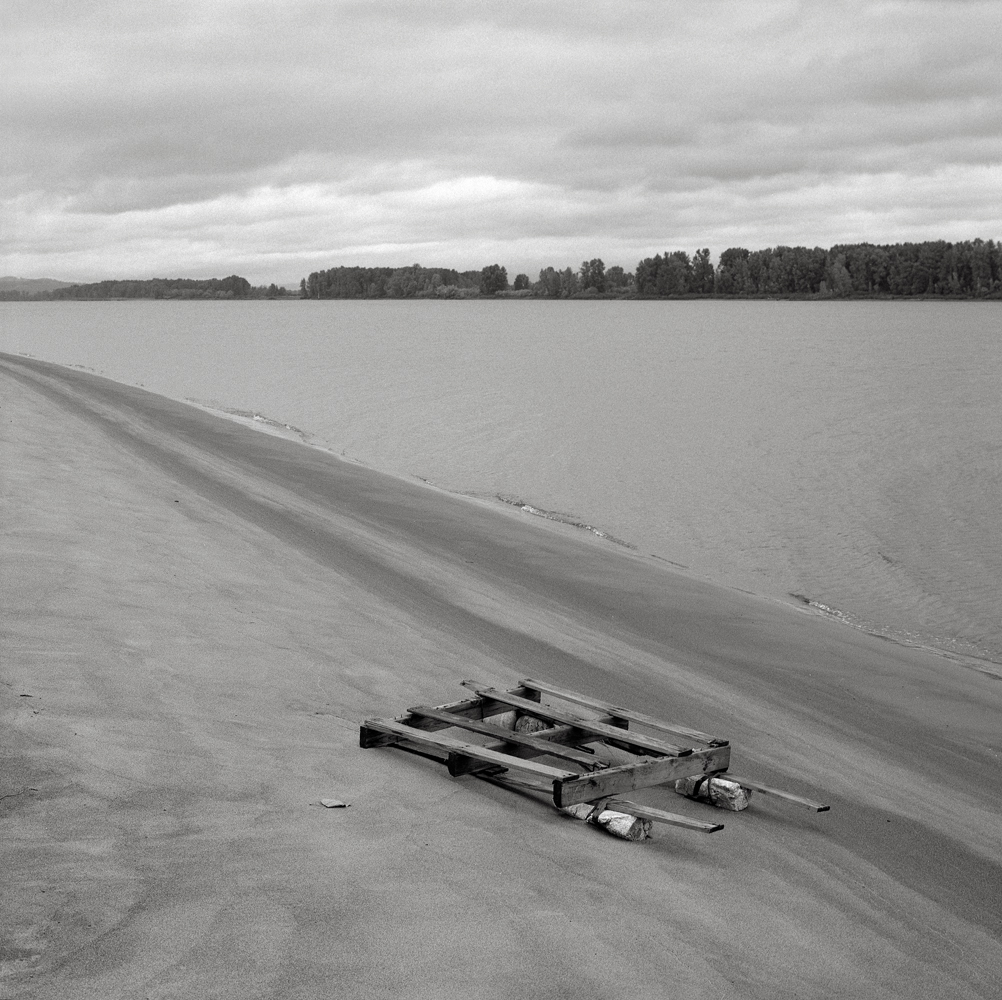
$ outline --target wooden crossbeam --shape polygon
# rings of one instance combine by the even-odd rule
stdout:
[[[753,781],[728,774],[718,776],[736,783],[746,788],[788,801],[802,805],[817,812],[830,811],[830,806],[825,804]]]
[[[701,732],[671,723],[666,723],[640,712],[628,709],[543,682],[531,679],[525,679],[520,682],[520,687],[552,695],[566,701],[595,709],[615,718],[637,722],[662,731],[710,745],[727,745],[728,741],[720,739]]]
[[[547,755],[576,762],[592,769],[605,765],[592,754],[566,746],[559,745],[548,739],[532,734],[521,733],[492,724],[466,718],[434,708],[419,706],[407,710],[413,715],[436,720],[445,723],[450,726],[490,736],[504,744],[513,744],[534,751],[534,755]]]
[[[401,737],[405,740],[443,752],[449,757],[467,758],[555,781],[576,777],[576,773],[542,764],[453,739],[436,732],[422,731],[394,720],[384,719],[366,720],[361,729],[361,742],[363,747],[375,745],[368,737],[369,733],[379,733],[393,737]]]
[[[630,764],[554,781],[553,792],[554,804],[559,808],[579,803],[592,801],[620,793],[663,784],[689,776],[726,770],[730,756],[730,746],[697,750],[684,757],[665,757],[649,759],[641,763]]]
[[[575,727],[626,747],[637,748],[632,752],[678,757],[693,753],[692,749],[679,747],[654,738],[635,733],[591,719],[587,719],[548,706],[544,708],[537,703],[507,692],[502,692],[490,687],[485,687],[473,681],[463,681],[462,684],[480,695],[511,706],[539,718]]]

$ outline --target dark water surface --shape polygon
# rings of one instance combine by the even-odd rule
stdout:
[[[784,598],[799,593],[853,623],[898,639],[1002,662],[1002,306],[993,303],[881,302],[207,302],[0,303],[0,349],[85,368],[171,396],[300,428],[310,441],[387,471],[422,477],[451,490],[517,501],[585,525],[719,583]]]

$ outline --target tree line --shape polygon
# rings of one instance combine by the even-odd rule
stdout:
[[[954,243],[942,241],[880,245],[866,243],[837,245],[828,249],[781,246],[752,251],[741,247],[727,248],[714,266],[708,247],[697,250],[691,255],[678,249],[641,260],[632,274],[618,265],[607,268],[600,258],[583,261],[579,269],[544,267],[535,281],[519,273],[510,285],[506,268],[495,263],[475,272],[413,266],[402,268],[337,267],[312,273],[301,281],[300,294],[302,298],[465,298],[477,296],[563,298],[801,297],[806,298],[885,297],[929,296],[975,298],[1002,297],[1002,243],[976,239]]]
[[[52,293],[52,299],[130,299],[137,298],[168,299],[228,299],[249,297],[252,289],[248,279],[235,275],[220,279],[167,279],[129,280],[119,281],[109,280],[93,283],[72,285],[66,288],[55,289]]]
[[[722,252],[714,277],[714,294],[745,296],[864,297],[892,297],[925,296],[977,298],[1002,297],[1002,244],[978,239],[954,243],[942,241],[888,245],[858,244],[837,245],[831,248],[779,247],[752,252],[739,247]]]
[[[457,298],[474,297],[482,293],[482,275],[490,270],[461,272],[445,268],[425,268],[418,264],[402,268],[342,266],[312,273],[300,282],[300,297],[313,299],[340,298]],[[488,284],[493,290],[482,294],[490,294],[504,289]],[[508,284],[505,274],[504,287]]]
[[[237,275],[219,279],[185,279],[107,280],[93,283],[75,284],[43,291],[13,290],[0,290],[0,300],[92,300],[115,299],[183,299],[188,300],[270,298],[281,298],[292,294],[285,288],[272,284],[268,286],[252,286],[248,280]]]
[[[578,269],[544,267],[535,281],[520,272],[510,284],[506,267],[496,263],[477,270],[427,268],[417,264],[402,268],[342,266],[314,272],[300,282],[298,296],[305,299],[530,297],[543,298],[645,298],[756,297],[811,298],[901,297],[1002,298],[1002,242],[978,239],[959,242],[936,241],[878,245],[867,243],[837,245],[828,249],[780,246],[752,251],[738,246],[724,250],[714,266],[708,247],[690,254],[679,249],[640,260],[632,273],[617,265],[607,267],[600,258],[583,261]],[[276,285],[253,286],[243,277],[233,275],[219,279],[185,279],[111,280],[42,290],[0,289],[0,300],[157,299],[225,299],[280,298],[296,294]]]

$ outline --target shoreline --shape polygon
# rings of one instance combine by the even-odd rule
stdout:
[[[700,997],[991,996],[1002,969],[998,820],[1001,687],[978,671],[943,669],[943,655],[884,641],[782,602],[716,586],[572,529],[393,476],[123,383],[33,359],[0,354],[0,453],[11,514],[2,543],[5,654],[0,686],[4,896],[0,996],[114,995],[144,990],[367,996],[609,995],[626,989]],[[814,817],[758,799],[714,837],[662,831],[646,846],[625,845],[557,815],[551,807],[393,750],[358,750],[359,721],[457,697],[467,676],[506,686],[529,674],[731,738],[735,773],[831,801],[833,812]],[[705,819],[723,815],[657,790],[650,803]],[[351,809],[326,811],[314,804],[327,795],[351,801]],[[484,942],[500,945],[491,964],[482,963]]]
[[[851,614],[803,594],[795,592],[768,594],[720,582],[695,572],[688,567],[656,553],[642,552],[635,543],[571,515],[538,508],[530,502],[500,493],[491,495],[471,493],[442,486],[421,475],[407,476],[381,469],[362,460],[338,452],[311,432],[255,411],[233,410],[187,398],[177,400],[260,432],[272,434],[327,453],[339,460],[407,481],[418,481],[441,493],[479,503],[487,503],[491,508],[510,513],[506,508],[514,508],[555,526],[559,525],[589,533],[599,540],[621,548],[641,559],[652,559],[664,564],[673,572],[723,588],[733,590],[819,616],[879,639],[926,652],[1002,681],[1002,662],[987,655],[905,638],[877,622],[858,620]]]
[[[425,476],[390,471],[336,449],[314,433],[255,410],[229,408],[190,397],[168,396],[177,402],[193,406],[211,415],[321,451],[341,461],[409,482],[419,482],[444,494],[476,503],[485,503],[492,508],[514,516],[513,507],[555,527],[564,526],[593,534],[597,540],[620,547],[641,559],[651,559],[693,579],[792,607],[807,613],[816,614],[879,639],[940,656],[944,659],[994,678],[1002,679],[1002,662],[964,640],[953,640],[951,645],[937,645],[932,641],[907,638],[896,629],[873,620],[861,619],[850,613],[798,592],[777,590],[769,593],[722,582],[657,553],[642,551],[634,542],[617,536],[607,529],[597,527],[573,515],[538,508],[531,503],[505,494],[474,493],[440,485]],[[113,379],[84,365],[60,365],[67,368],[84,371],[124,386],[146,389],[144,385]],[[41,361],[29,354],[11,355]],[[60,362],[45,362],[59,366]]]
[[[979,672],[994,679],[1002,679],[1002,662],[969,649],[965,651],[906,638],[876,622],[857,620],[853,615],[798,592],[768,594],[717,581],[711,577],[695,573],[688,567],[655,553],[644,553],[633,543],[572,516],[537,508],[530,503],[502,494],[491,495],[471,493],[438,485],[427,477],[391,472],[337,450],[313,433],[254,410],[233,409],[187,397],[171,397],[173,401],[196,408],[212,416],[232,421],[249,429],[275,436],[329,455],[337,461],[351,464],[409,483],[418,482],[442,494],[474,503],[486,504],[488,508],[517,517],[512,508],[531,515],[559,531],[563,527],[590,533],[599,541],[617,546],[642,560],[651,559],[686,577],[793,608],[862,632],[877,639],[938,656],[956,665]],[[84,365],[68,365],[44,361],[47,365],[85,372],[122,386],[146,390],[144,385],[113,379]],[[29,354],[8,355],[8,357],[42,361]]]

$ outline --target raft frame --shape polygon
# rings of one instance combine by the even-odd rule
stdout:
[[[830,806],[727,773],[731,750],[729,741],[541,681],[525,678],[515,687],[505,691],[469,680],[461,682],[475,697],[435,706],[418,706],[397,717],[367,719],[360,727],[361,748],[392,746],[445,764],[451,776],[472,775],[506,786],[527,788],[550,795],[555,808],[562,809],[582,804],[621,812],[647,820],[709,833],[723,829],[723,824],[704,822],[620,798],[622,793],[674,783],[678,779],[694,776],[723,777],[741,786],[822,812]],[[447,728],[491,738],[488,743],[475,743],[442,733]],[[608,746],[629,763],[614,764],[597,756],[596,749]],[[544,695],[570,705],[566,709],[542,701]],[[631,722],[656,732],[656,736],[629,728]],[[515,728],[524,717],[532,721],[521,731]],[[538,762],[539,756],[558,761],[559,765]],[[581,706],[599,714],[581,715]]]

